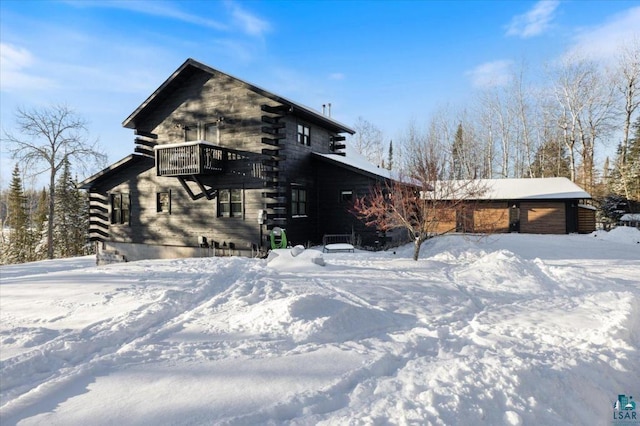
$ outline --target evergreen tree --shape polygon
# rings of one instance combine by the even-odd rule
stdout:
[[[452,179],[463,179],[463,167],[465,148],[464,146],[463,129],[461,124],[459,124],[456,131],[452,148]]]
[[[532,177],[565,177],[570,178],[571,174],[570,167],[570,162],[566,148],[561,141],[555,139],[551,139],[544,142],[538,149],[536,153],[535,158],[531,166]]]
[[[9,235],[6,246],[2,249],[2,263],[23,263],[31,260],[31,255],[32,251],[29,224],[29,220],[26,208],[26,198],[24,194],[20,172],[18,165],[16,165],[13,171],[8,200],[6,225],[8,229]]]
[[[629,211],[629,201],[623,196],[615,194],[610,194],[599,201],[600,207],[598,211],[599,221],[604,225],[606,230],[616,225],[622,216]]]
[[[48,194],[47,190],[43,188],[39,194],[36,210],[32,220],[34,230],[35,250],[35,260],[47,259],[47,238],[48,216]]]
[[[616,152],[616,159],[613,165],[609,165],[608,172],[607,187],[608,191],[612,194],[623,195],[625,192],[625,185],[623,181],[623,176],[624,174],[623,169],[627,167],[622,165],[621,159],[623,155],[624,155],[622,151],[623,149],[621,144],[618,145]]]
[[[629,193],[629,200],[640,201],[640,116],[634,123],[634,136],[630,138],[628,147],[625,149],[622,143],[618,145],[616,159],[614,166],[609,171],[609,183],[608,188],[611,193],[624,196]]]
[[[69,161],[64,161],[62,173],[56,184],[56,204],[54,218],[54,252],[56,257],[70,257],[84,254],[83,249],[86,239],[86,235],[88,227],[84,199],[82,194],[77,187],[75,180],[71,177]]]
[[[640,201],[640,115],[634,123],[634,136],[630,141],[628,153],[628,170],[626,178],[627,179],[629,194],[629,199],[636,201]]]
[[[393,168],[393,143],[391,139],[389,146],[388,153],[388,157],[387,168],[388,170],[392,170]]]

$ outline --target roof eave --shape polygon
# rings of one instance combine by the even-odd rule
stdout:
[[[333,131],[337,133],[344,133],[355,134],[355,130],[314,110],[268,91],[234,76],[215,69],[189,57],[183,64],[152,93],[140,106],[123,121],[122,127],[136,129],[135,121],[136,117],[150,105],[159,95],[163,91],[189,66],[195,67],[212,75],[218,73],[233,79],[243,84],[251,90],[277,102],[285,105],[291,108],[292,113],[302,115],[323,123]]]
[[[93,175],[78,183],[77,186],[79,189],[88,190],[94,186],[95,182],[105,177],[119,169],[126,166],[130,163],[135,163],[146,157],[138,154],[132,154],[112,164],[106,168]]]

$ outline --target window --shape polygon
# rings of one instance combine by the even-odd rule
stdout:
[[[242,217],[242,189],[221,189],[218,194],[218,217]]]
[[[156,195],[157,212],[161,212],[170,213],[171,211],[171,201],[170,192],[158,192]]]
[[[307,193],[306,189],[302,188],[292,188],[291,193],[291,216],[305,216],[307,213]]]
[[[198,126],[195,124],[187,126],[184,127],[184,131],[185,141],[187,142],[192,141],[196,141],[198,137]]]
[[[298,124],[297,129],[297,137],[298,143],[305,145],[310,146],[310,128],[304,125],[300,124]]]
[[[111,224],[130,224],[130,199],[128,193],[119,193],[117,194],[111,194]]]
[[[217,123],[208,123],[204,125],[204,140],[214,143],[219,144],[219,136]]]
[[[340,201],[345,202],[351,202],[353,199],[353,191],[351,190],[342,190],[340,193]]]

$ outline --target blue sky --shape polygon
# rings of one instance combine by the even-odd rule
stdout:
[[[478,89],[501,80],[511,67],[524,62],[537,69],[574,49],[584,49],[605,62],[612,57],[617,45],[640,32],[640,1],[321,1],[73,1],[3,0],[0,4],[0,118],[3,129],[12,130],[16,106],[31,108],[64,102],[88,120],[92,138],[99,138],[112,163],[133,152],[133,132],[120,124],[140,104],[189,57],[320,111],[323,104],[332,103],[332,117],[350,126],[361,116],[383,130],[386,140],[397,138],[412,120],[423,122],[442,105],[464,106]],[[3,149],[0,157],[1,187],[7,187],[14,162]]]

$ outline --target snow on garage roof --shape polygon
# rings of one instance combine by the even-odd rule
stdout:
[[[464,197],[477,200],[521,200],[544,199],[590,199],[591,195],[586,192],[576,184],[564,177],[554,177],[552,178],[540,178],[480,179],[472,181],[474,190],[482,195]],[[459,187],[463,193],[465,188],[469,188],[469,181],[441,181],[434,184],[436,194],[439,190],[444,194],[452,194],[456,191],[449,188]],[[445,199],[458,197],[452,196],[444,196]]]
[[[562,177],[556,177],[552,178],[536,178],[508,179],[486,180],[488,189],[487,194],[492,199],[590,199],[591,195],[585,191],[569,179]]]
[[[480,179],[473,181],[473,192],[482,192],[482,195],[475,197],[465,197],[480,200],[515,200],[538,199],[592,199],[591,195],[567,178],[561,177],[553,177],[551,178],[520,178],[498,179]],[[369,162],[348,145],[344,155],[313,153],[314,155],[366,173],[387,179],[398,180],[397,173],[377,166]],[[434,186],[436,194],[439,187],[449,186],[451,188],[471,188],[468,181],[438,181]],[[448,189],[443,191],[443,199],[456,198],[449,195],[453,192]]]

